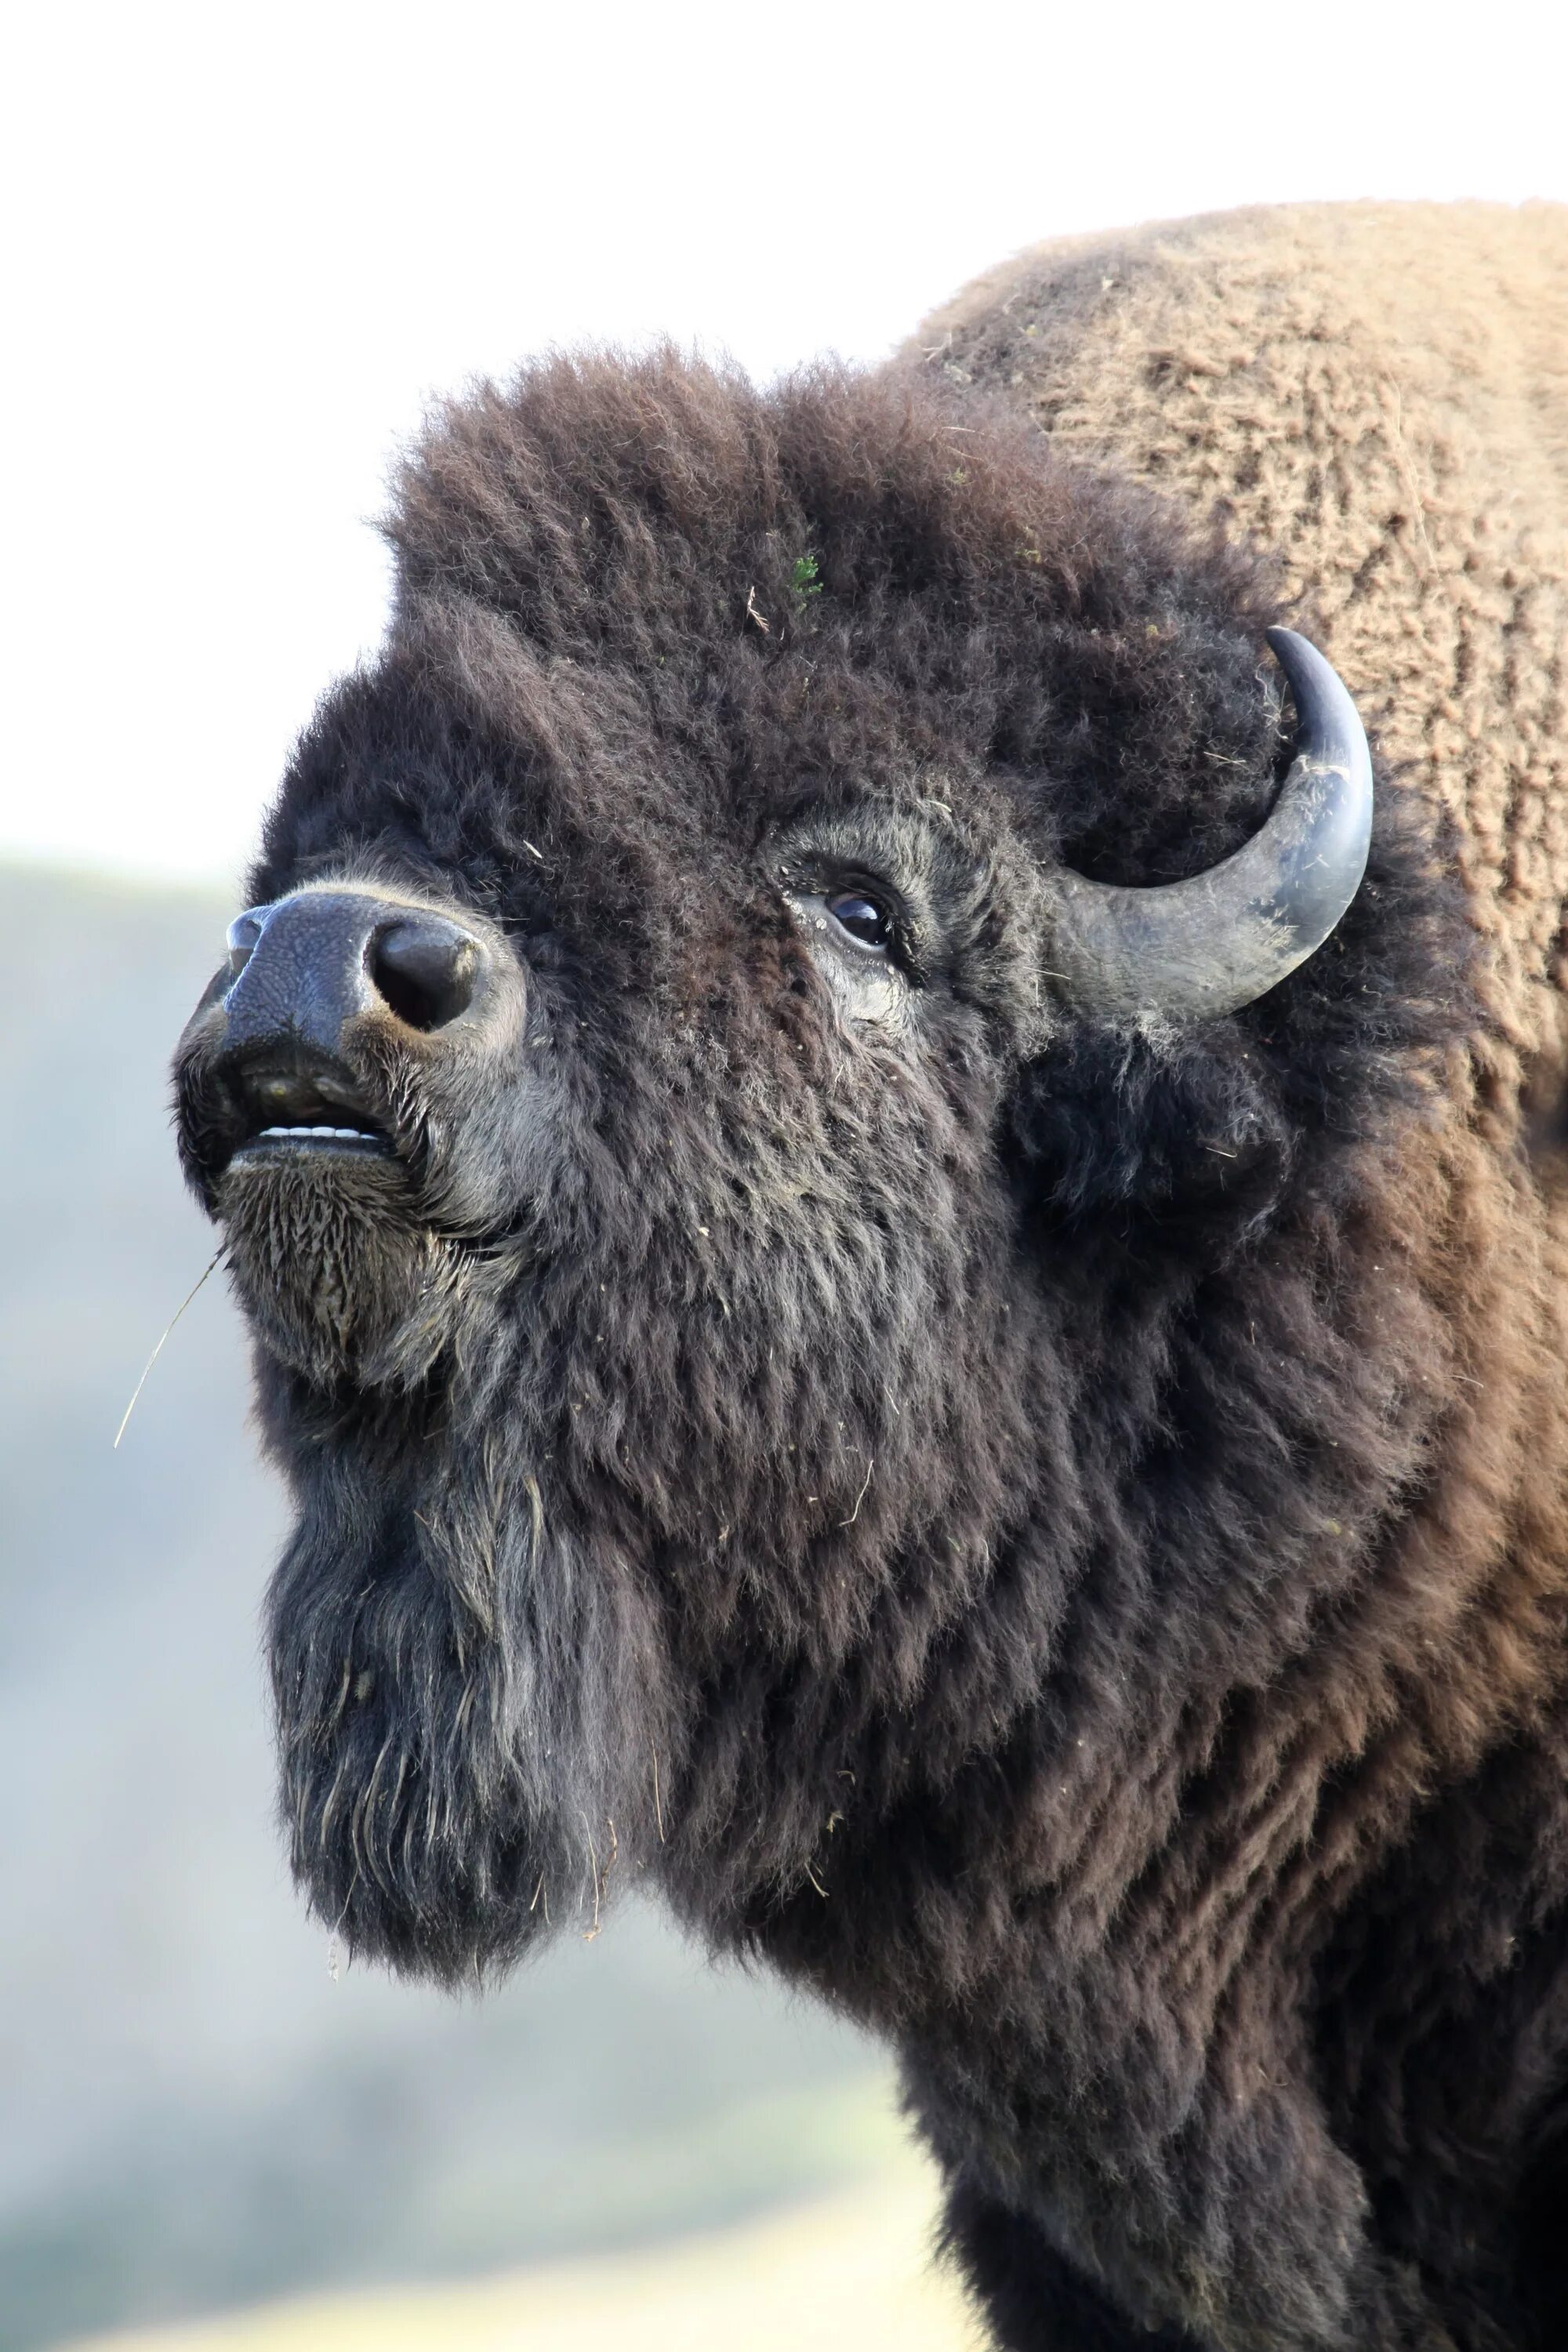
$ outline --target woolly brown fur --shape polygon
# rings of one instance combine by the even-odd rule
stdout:
[[[1556,1632],[1563,1570],[1563,906],[1568,885],[1568,214],[1560,206],[1356,205],[1251,211],[1046,246],[998,266],[924,322],[900,364],[957,387],[1003,393],[1044,427],[1055,453],[1159,489],[1240,543],[1277,550],[1289,597],[1351,685],[1400,786],[1445,815],[1444,853],[1465,885],[1479,1016],[1445,1064],[1443,1138],[1397,1155],[1383,1191],[1406,1202],[1415,1262],[1444,1326],[1448,1402],[1432,1422],[1423,1495],[1387,1543],[1374,1586],[1398,1686],[1346,1722],[1355,1769],[1328,1757],[1331,1720],[1378,1647],[1360,1615],[1316,1663],[1323,1720],[1293,1757],[1274,1739],[1294,1709],[1270,1692],[1268,1748],[1247,1757],[1242,1780],[1289,1842],[1289,1807],[1305,1798],[1310,1837],[1287,1872],[1306,2063],[1321,2085],[1334,2142],[1359,2164],[1375,2229],[1408,2270],[1410,2311],[1357,2308],[1349,2340],[1378,2345],[1554,2343],[1568,2317],[1554,2239],[1564,2179],[1553,2158],[1563,2000],[1560,1964],[1563,1736]],[[1237,1848],[1224,1880],[1275,1862]],[[1390,1268],[1380,1245],[1368,1273],[1382,1301]]]

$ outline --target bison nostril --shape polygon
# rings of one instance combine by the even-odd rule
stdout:
[[[426,1031],[440,1028],[466,1010],[472,999],[479,976],[480,951],[476,940],[442,918],[419,916],[400,919],[374,933],[368,945],[364,965],[370,979],[393,1013],[408,1026]]]
[[[232,979],[238,977],[261,937],[268,908],[259,908],[241,913],[228,927],[226,935],[228,976]]]

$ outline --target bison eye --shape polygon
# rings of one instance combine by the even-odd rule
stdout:
[[[885,909],[860,892],[850,890],[829,896],[826,902],[827,910],[842,929],[863,946],[874,950],[884,950],[890,944],[893,928],[890,917]]]

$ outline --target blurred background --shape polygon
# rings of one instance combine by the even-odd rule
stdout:
[[[933,2186],[903,2137],[880,2053],[766,1984],[713,1970],[648,1913],[626,1908],[485,2002],[452,2003],[342,1965],[293,1899],[276,1853],[255,1618],[282,1509],[252,1450],[236,1318],[215,1278],[170,1337],[117,1452],[110,1441],[148,1352],[209,1259],[207,1232],[180,1192],[166,1129],[167,1049],[212,968],[268,788],[317,692],[379,635],[386,579],[373,519],[389,456],[430,396],[548,343],[674,333],[768,375],[824,348],[875,362],[968,276],[1039,237],[1245,203],[1329,197],[1568,197],[1565,20],[1507,3],[1446,16],[1328,4],[1265,19],[1253,8],[750,7],[297,6],[55,6],[13,27],[0,104],[5,270],[0,961],[0,2352],[110,2339],[146,2347],[662,2347],[710,2338],[948,2352],[968,2339],[955,2295],[929,2268]]]

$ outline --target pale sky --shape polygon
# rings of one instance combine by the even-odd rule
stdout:
[[[381,634],[385,568],[372,529],[389,456],[431,394],[551,343],[668,332],[731,352],[761,377],[824,349],[874,361],[971,274],[1038,237],[1247,203],[1327,197],[1568,197],[1568,13],[1558,0],[1449,11],[1373,5],[1070,6],[832,7],[761,0],[620,7],[458,5],[68,5],[28,11],[10,40],[0,117],[0,188],[8,251],[0,395],[9,461],[0,620],[5,666],[0,855],[234,881],[289,745],[324,684]]]

